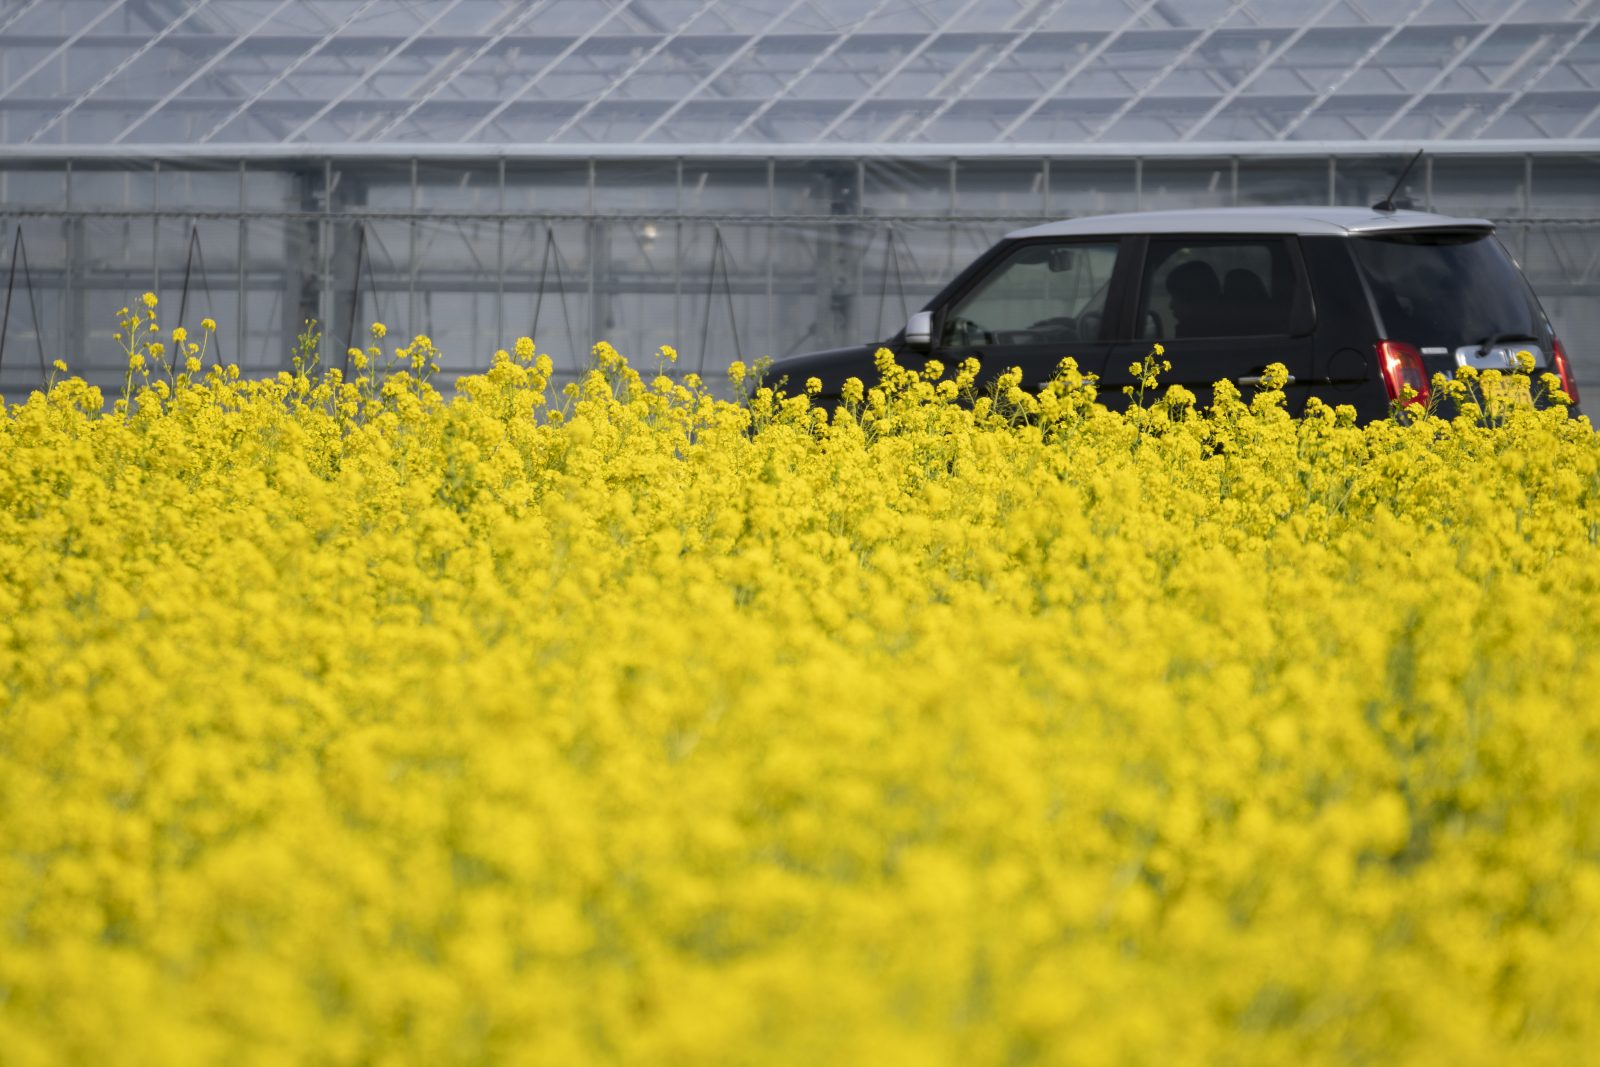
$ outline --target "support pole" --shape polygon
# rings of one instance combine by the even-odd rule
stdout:
[[[363,265],[366,259],[366,226],[362,222],[358,227],[358,237],[355,270],[352,281],[349,320],[341,365],[344,376],[348,378],[349,366],[349,351],[354,345],[356,325],[359,315],[359,289]]]
[[[4,304],[0,314],[0,367],[2,367],[18,263],[21,263],[33,321],[41,378],[48,378],[48,370],[42,343],[42,328],[40,323],[30,268],[27,260],[22,228],[20,222],[17,227],[8,274]]]

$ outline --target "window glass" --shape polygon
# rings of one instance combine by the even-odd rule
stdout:
[[[1033,243],[1016,249],[946,314],[941,342],[945,347],[978,344],[1042,344],[1098,340],[1118,248],[1118,243]]]
[[[1534,338],[1542,336],[1542,316],[1516,265],[1494,237],[1482,234],[1466,235],[1434,232],[1357,239],[1350,242],[1369,282],[1387,336],[1421,346],[1461,346],[1500,334],[1516,334]]]
[[[1144,270],[1139,320],[1141,337],[1150,340],[1250,336],[1285,336],[1289,335],[1296,283],[1285,242],[1280,239],[1239,240],[1151,239]]]

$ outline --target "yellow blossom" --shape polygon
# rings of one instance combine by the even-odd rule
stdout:
[[[1149,394],[1167,367],[1159,347],[1134,366],[1129,404],[1061,352],[1053,375],[964,358],[952,370],[875,355],[876,375],[843,381],[836,412],[817,377],[794,382],[736,363],[731,400],[646,353],[644,375],[610,344],[553,357],[522,343],[436,390],[437,349],[419,334],[396,367],[379,346],[347,350],[356,375],[302,361],[260,378],[186,358],[183,374],[136,374],[159,349],[136,331],[120,398],[70,378],[0,407],[0,1059],[15,1063],[228,1062],[667,1064],[1588,1063],[1600,1041],[1600,746],[1600,434],[1543,395],[1560,382],[1462,370],[1429,390],[1444,406],[1357,426],[1355,408],[1286,396],[1287,366],[1270,364],[1249,399],[1229,380]],[[1541,406],[1479,403],[1501,386],[1532,384]]]

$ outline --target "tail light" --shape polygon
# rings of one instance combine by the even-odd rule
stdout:
[[[1553,360],[1556,372],[1559,377],[1562,389],[1567,395],[1575,407],[1578,403],[1578,393],[1567,355],[1559,338],[1553,338]]]
[[[1390,400],[1401,403],[1415,402],[1426,406],[1429,399],[1429,384],[1421,354],[1415,346],[1402,342],[1382,340],[1376,343],[1379,366]],[[1417,394],[1408,401],[1404,398],[1404,389],[1408,385]]]

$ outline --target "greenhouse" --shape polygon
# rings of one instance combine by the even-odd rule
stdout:
[[[12,399],[39,385],[56,357],[104,386],[121,386],[115,310],[146,289],[158,293],[166,323],[217,320],[216,353],[256,374],[284,367],[307,321],[317,323],[323,361],[337,364],[375,319],[401,334],[427,333],[445,354],[444,379],[482,367],[494,349],[529,334],[570,376],[600,339],[645,362],[660,344],[676,345],[690,369],[886,337],[971,258],[1009,230],[1045,219],[1111,211],[1230,204],[1369,204],[1385,196],[1416,149],[1426,150],[1399,193],[1415,207],[1493,219],[1540,294],[1586,385],[1600,390],[1600,4],[1590,0],[726,0],[0,0],[0,387]]]

